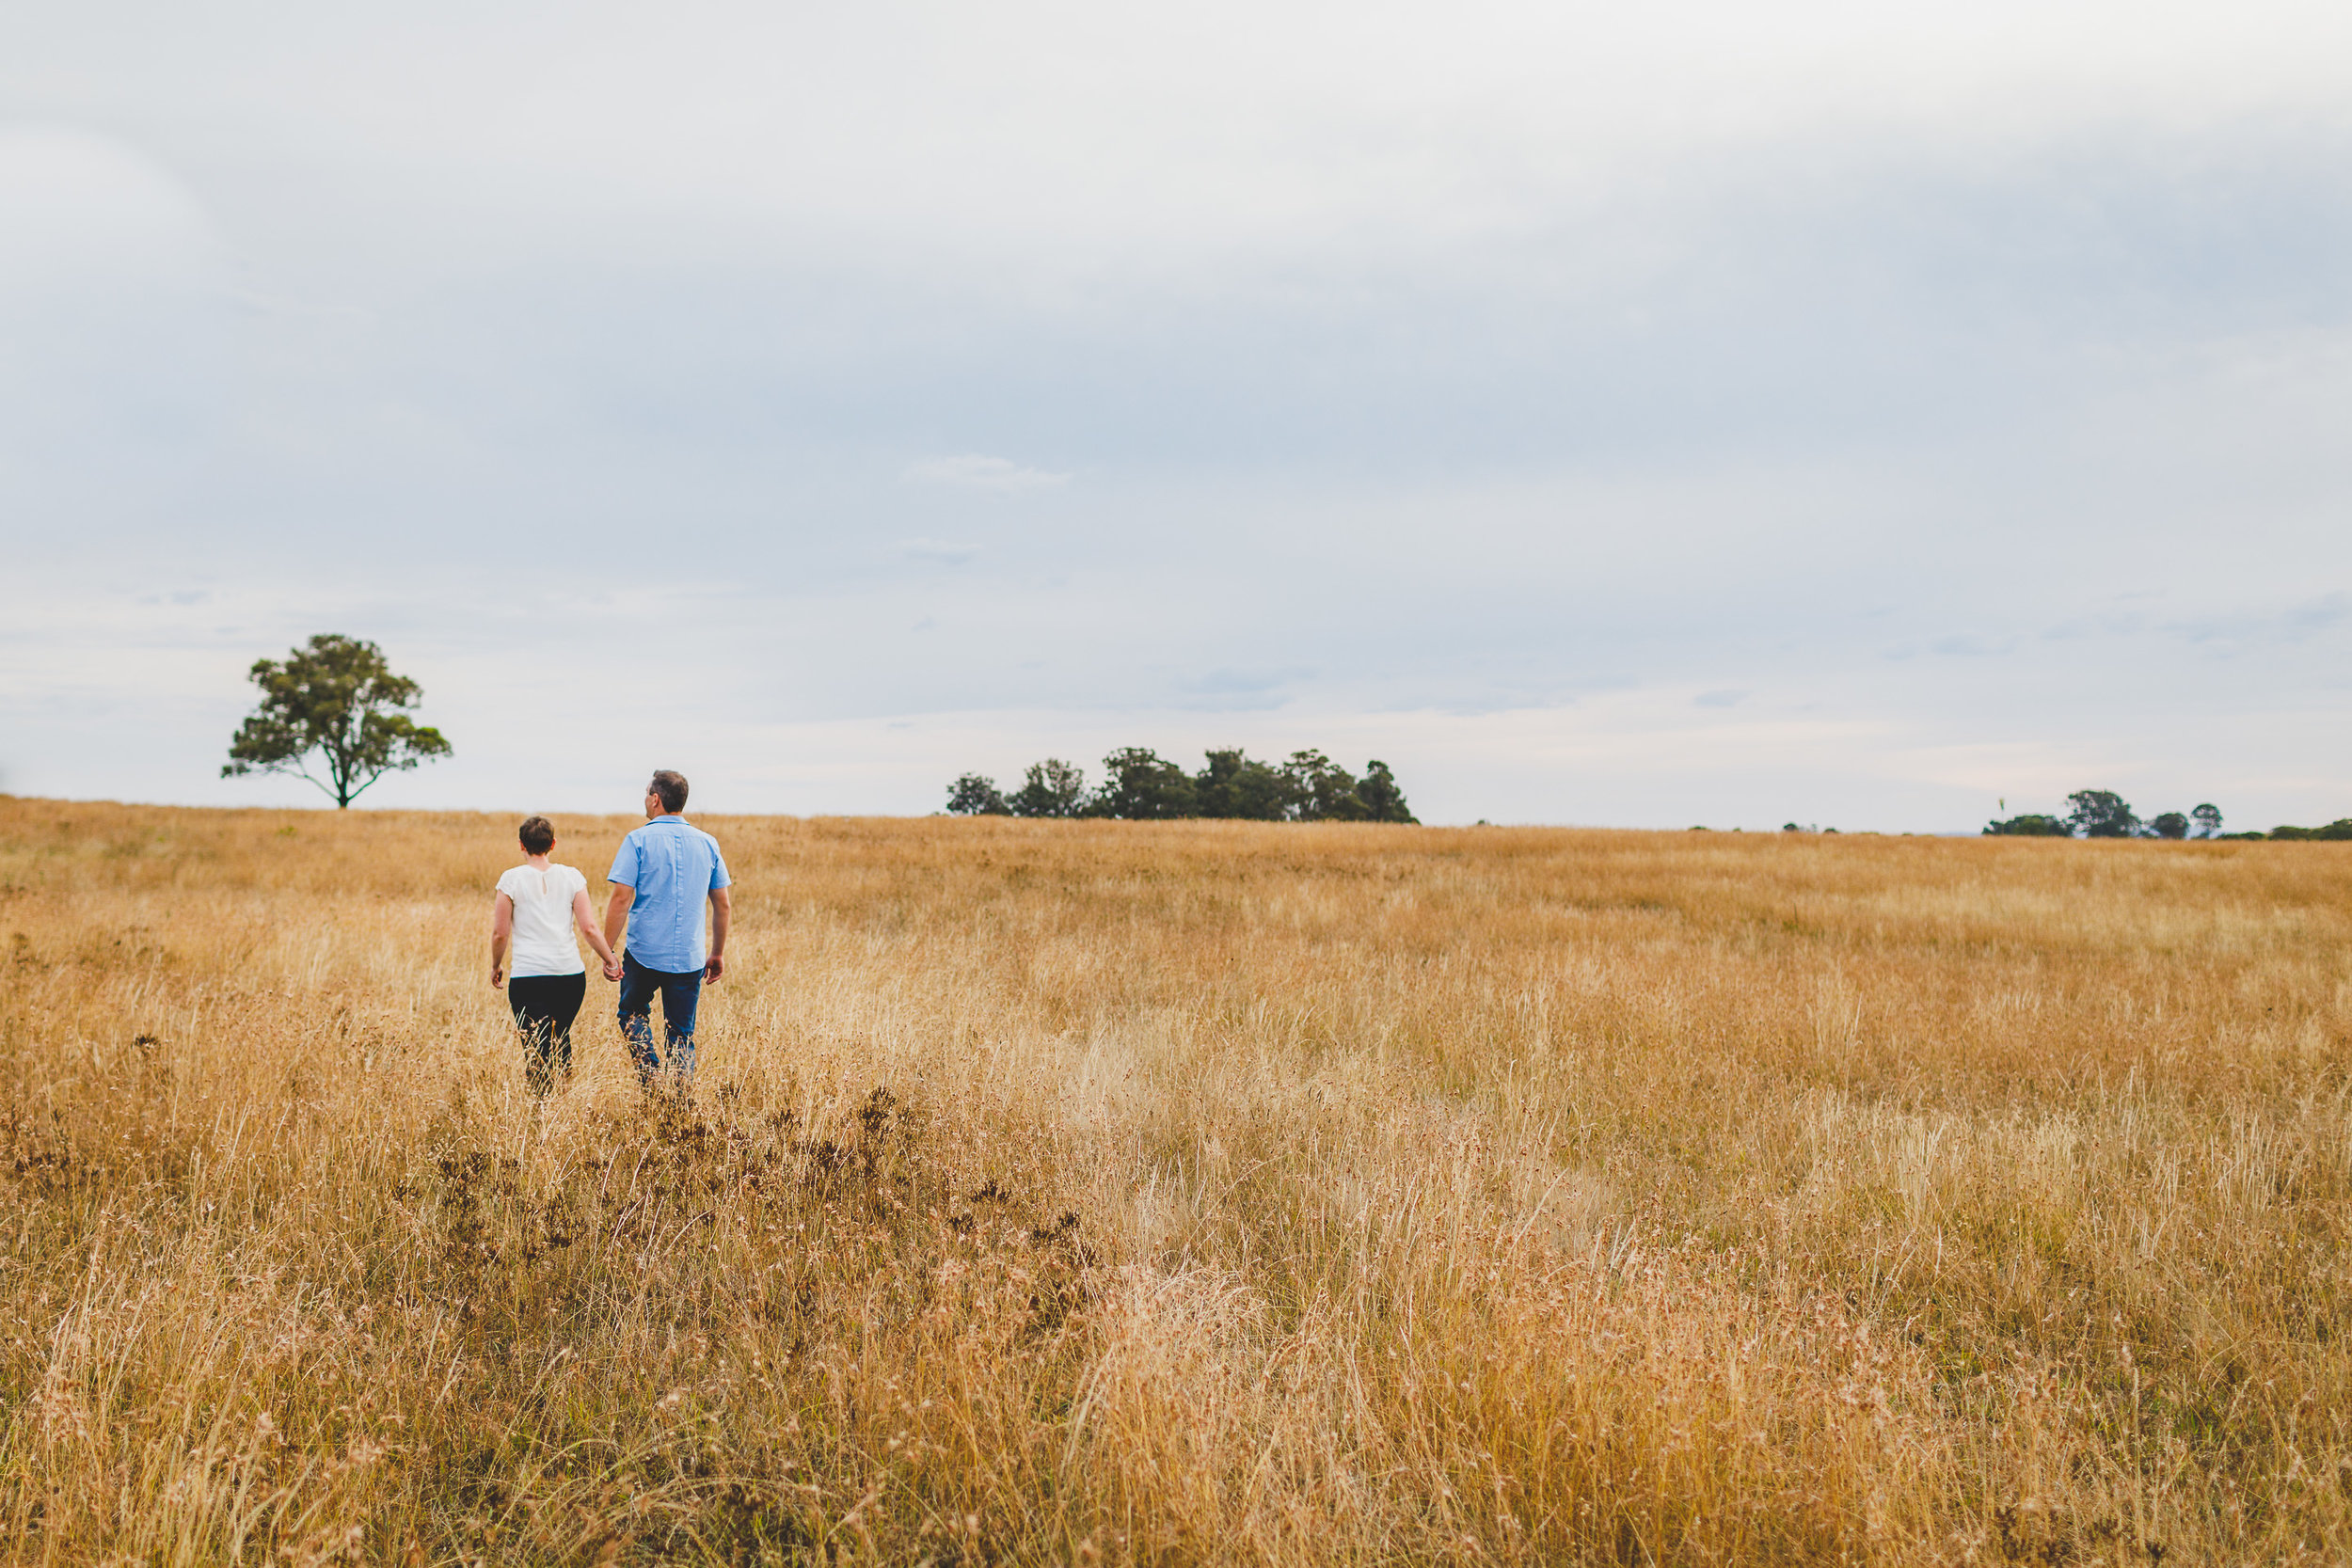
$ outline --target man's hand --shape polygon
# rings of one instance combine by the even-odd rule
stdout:
[[[725,965],[723,956],[714,953],[709,956],[705,966],[704,975],[707,983],[718,981],[723,974]]]
[[[490,984],[495,989],[502,989],[504,982],[504,974],[501,966],[494,963],[490,971]]]
[[[616,959],[603,963],[602,968],[604,978],[609,981],[617,982],[624,976],[624,966]]]

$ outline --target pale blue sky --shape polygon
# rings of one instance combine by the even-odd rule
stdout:
[[[0,6],[0,536],[16,593],[0,638],[0,788],[195,803],[299,801],[303,785],[215,778],[251,660],[326,628],[373,638],[421,681],[457,759],[379,785],[371,803],[626,810],[648,767],[681,767],[711,811],[923,812],[955,773],[1145,743],[1192,761],[1209,744],[1388,759],[1429,819],[1956,830],[2103,785],[2152,811],[2216,800],[2239,827],[2351,815],[2352,21],[2312,7],[1987,6],[1198,6],[1179,15],[1090,7],[414,6],[390,13],[88,4]]]

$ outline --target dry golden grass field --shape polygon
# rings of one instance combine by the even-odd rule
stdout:
[[[1245,825],[710,818],[737,874],[732,973],[709,992],[691,1103],[642,1102],[594,976],[574,1084],[534,1103],[485,957],[490,882],[516,858],[507,816],[189,811],[0,799],[0,1556],[12,1562],[1613,1563],[2342,1561],[2351,1555],[2352,847]],[[570,818],[556,857],[599,877],[627,820]]]

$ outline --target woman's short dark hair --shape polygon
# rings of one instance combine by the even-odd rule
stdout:
[[[648,792],[658,796],[666,813],[675,814],[684,811],[688,797],[688,781],[681,773],[665,769],[653,773]]]
[[[550,851],[555,842],[555,833],[551,823],[545,816],[533,815],[520,824],[518,834],[521,846],[528,854],[544,854]]]

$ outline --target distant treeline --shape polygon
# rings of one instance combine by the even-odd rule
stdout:
[[[1081,768],[1055,757],[1029,766],[1021,787],[1008,795],[989,777],[968,772],[949,786],[946,809],[950,814],[1152,820],[1196,817],[1282,821],[1352,821],[1414,823],[1404,794],[1387,764],[1372,759],[1359,779],[1316,750],[1301,750],[1279,765],[1248,758],[1240,749],[1208,751],[1206,768],[1191,774],[1145,747],[1117,749],[1104,758],[1103,782],[1089,789]]]
[[[2240,840],[2352,840],[2352,818],[2340,819],[2319,828],[2278,826],[2265,834],[2260,832],[2222,832],[2222,814],[2214,804],[2200,804],[2187,813],[2164,812],[2143,821],[2127,802],[2111,790],[2080,790],[2069,796],[2070,812],[2065,816],[2024,815],[1989,823],[1982,832],[1990,835]]]

